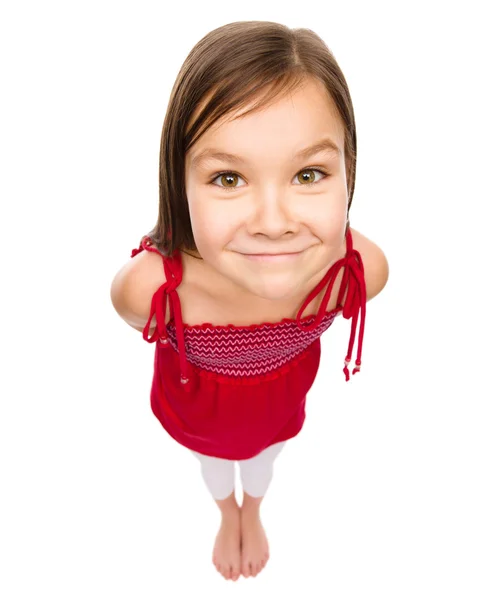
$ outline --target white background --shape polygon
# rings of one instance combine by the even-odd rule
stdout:
[[[490,225],[490,34],[482,2],[450,3],[312,2],[308,4],[207,2],[203,4],[99,1],[95,2],[18,2],[0,11],[1,88],[1,201],[2,355],[0,435],[1,474],[0,595],[3,599],[142,599],[235,598],[434,599],[491,600],[492,588],[490,317]],[[277,458],[274,479],[261,508],[269,540],[271,559],[259,577],[226,582],[213,567],[210,556],[221,516],[201,478],[198,461],[165,433],[149,407],[154,348],[120,319],[110,301],[110,282],[157,219],[159,140],[170,92],[179,68],[192,47],[213,28],[239,20],[269,20],[314,30],[330,46],[347,79],[355,108],[358,142],[358,168],[350,224],[383,248],[391,268],[385,291],[368,304],[362,370],[346,384],[342,370],[351,324],[340,317],[322,339],[323,354],[318,377],[309,394],[305,427]]]

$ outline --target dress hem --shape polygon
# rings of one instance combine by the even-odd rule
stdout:
[[[177,437],[167,428],[153,411],[156,418],[162,427],[168,434],[171,438],[181,446],[191,451],[197,452],[204,455],[217,458],[234,461],[247,460],[254,457],[267,448],[273,445],[296,437],[302,430],[306,417],[306,413],[304,413],[299,427],[296,428],[295,432],[290,434],[276,437],[263,448],[254,454],[237,458],[230,458],[230,456],[213,454],[209,454],[195,447],[190,447],[194,444],[188,445],[177,439]]]

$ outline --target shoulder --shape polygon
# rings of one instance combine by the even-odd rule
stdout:
[[[380,247],[375,243],[354,229],[350,228],[354,249],[360,253],[364,268],[364,273],[366,285],[367,299],[368,301],[380,293],[387,283],[389,275],[389,265],[386,256]]]
[[[153,295],[166,281],[163,260],[163,256],[155,252],[144,250],[126,262],[114,277],[111,286],[111,299],[114,307],[119,316],[135,329],[142,332],[149,318]],[[151,334],[156,323],[154,316],[149,332]],[[166,324],[171,316],[166,310]]]

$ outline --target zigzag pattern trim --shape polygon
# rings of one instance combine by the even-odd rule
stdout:
[[[183,327],[187,360],[198,368],[227,377],[257,377],[282,368],[302,353],[332,325],[337,313],[331,312],[324,315],[318,326],[311,331],[300,330],[295,320],[285,320],[276,324],[263,324],[256,327],[249,326],[248,328],[226,327],[217,328],[209,324]],[[169,336],[168,340],[171,348],[178,352],[175,322],[171,320],[166,327]],[[309,324],[313,322],[316,315],[303,319],[303,323]]]

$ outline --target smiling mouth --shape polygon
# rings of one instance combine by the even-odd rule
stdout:
[[[242,254],[247,258],[252,260],[268,262],[280,262],[285,261],[292,260],[299,256],[303,251],[295,253],[271,254]]]
[[[289,252],[268,253],[240,253],[247,256],[278,256],[291,255],[298,254],[304,251],[305,250],[299,250],[301,251]]]

